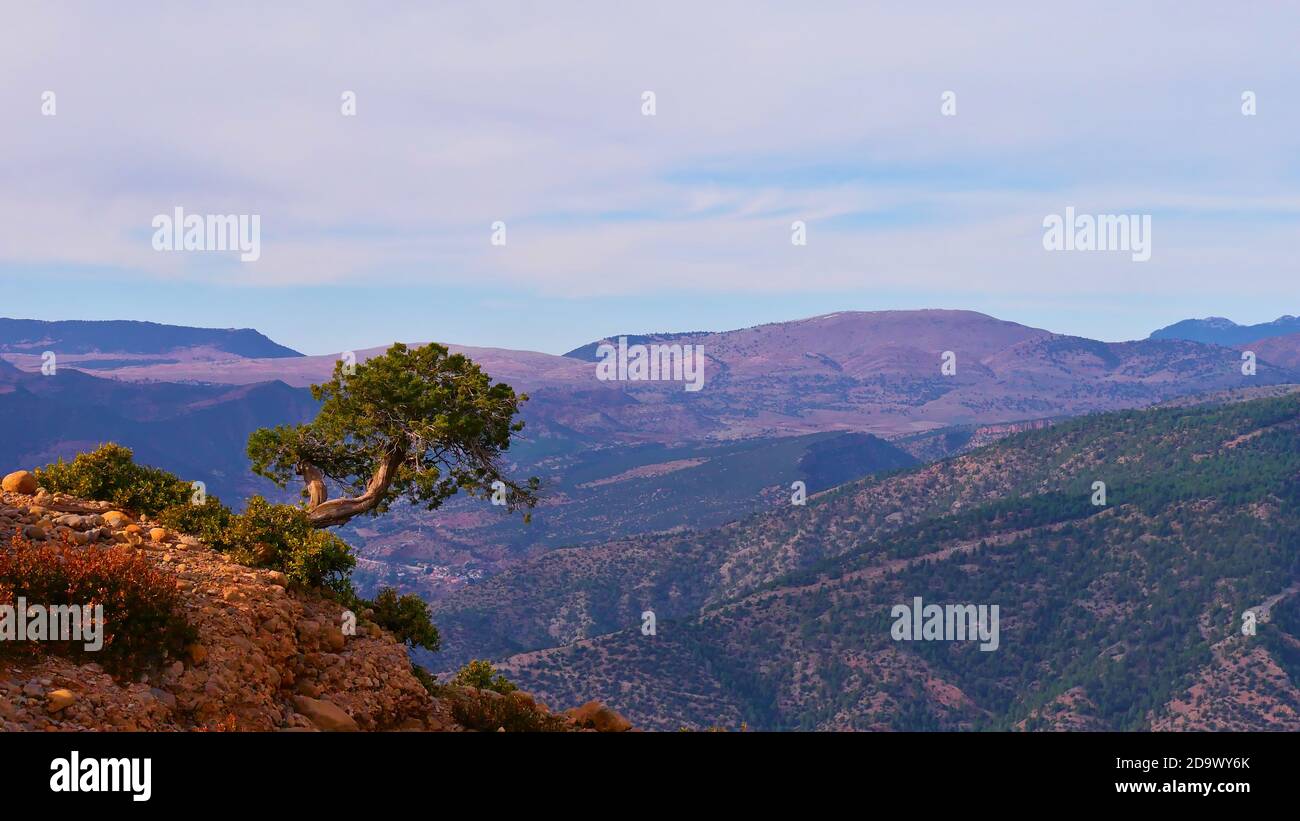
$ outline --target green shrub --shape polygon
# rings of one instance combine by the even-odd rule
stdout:
[[[496,671],[487,660],[472,660],[460,669],[455,676],[452,683],[458,686],[489,690],[505,695],[517,690],[517,686]]]
[[[353,595],[349,576],[356,562],[345,541],[330,533],[313,528],[304,510],[287,505],[272,504],[259,495],[249,500],[244,513],[231,517],[221,540],[234,558],[243,564],[281,569],[293,581],[309,587],[322,587],[347,598]]]
[[[228,550],[229,546],[226,541],[226,531],[233,517],[233,512],[214,496],[208,496],[202,505],[189,502],[171,506],[161,511],[157,516],[158,522],[164,526],[195,537],[217,550]]]
[[[495,732],[502,729],[508,732],[563,732],[572,730],[569,724],[562,718],[541,710],[533,701],[522,693],[512,692],[502,695],[492,690],[447,690],[447,696],[453,718],[465,728],[483,732]]]
[[[90,453],[78,454],[71,463],[60,460],[34,472],[39,484],[50,492],[60,492],[87,499],[106,501],[130,513],[154,516],[165,508],[190,502],[193,491],[190,485],[167,471],[135,464],[131,449],[108,442]]]
[[[382,627],[390,631],[401,641],[412,647],[420,646],[435,652],[440,649],[440,634],[431,621],[428,604],[417,595],[411,594],[399,596],[393,588],[382,588],[375,600],[366,603],[373,612],[372,620]]]

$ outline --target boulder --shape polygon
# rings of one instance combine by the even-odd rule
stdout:
[[[617,712],[598,701],[592,700],[579,707],[565,712],[579,727],[588,727],[601,732],[623,732],[631,729],[631,723]]]
[[[355,721],[340,708],[332,702],[296,694],[293,698],[295,709],[310,720],[314,726],[325,731],[357,732],[359,728]]]
[[[30,495],[36,493],[38,487],[36,478],[31,472],[23,470],[10,473],[4,477],[0,486],[4,491]]]

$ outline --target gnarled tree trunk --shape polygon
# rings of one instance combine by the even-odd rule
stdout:
[[[308,518],[314,528],[321,529],[344,524],[356,516],[366,513],[378,506],[395,477],[397,471],[405,457],[405,452],[390,453],[376,469],[363,493],[355,497],[345,497],[331,500],[327,499],[327,490],[322,473],[312,465],[302,465],[301,474],[308,490]]]

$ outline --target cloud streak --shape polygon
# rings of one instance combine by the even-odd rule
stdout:
[[[1298,104],[1289,57],[1297,12],[1229,13],[1213,3],[1097,4],[1069,10],[1022,2],[990,8],[856,4],[666,3],[644,8],[578,3],[442,7],[395,3],[364,12],[353,3],[312,3],[291,7],[233,4],[196,11],[166,4],[26,6],[9,12],[0,39],[0,100],[7,113],[0,151],[0,278],[37,267],[46,271],[109,267],[134,279],[259,288],[310,284],[458,287],[575,299],[590,296],[637,298],[650,292],[765,294],[905,289],[932,305],[977,288],[1020,300],[1110,289],[1120,294],[1207,293],[1230,286],[1275,299],[1294,293]],[[1155,225],[1154,259],[1138,272],[1115,257],[1043,254],[1040,220],[1068,205],[1101,213],[1152,213]],[[253,264],[155,253],[149,248],[149,220],[180,205],[190,212],[262,215],[263,259]],[[1259,95],[1259,117],[1241,117],[1239,96],[1247,88]],[[788,243],[793,219],[808,221],[808,247]],[[958,116],[939,116],[940,93],[957,92]],[[58,94],[58,116],[40,117],[40,93]],[[509,245],[490,246],[490,224],[508,223]],[[340,94],[356,91],[358,116],[340,116]],[[658,115],[641,116],[641,94],[656,92]],[[1225,272],[1250,272],[1228,286]]]

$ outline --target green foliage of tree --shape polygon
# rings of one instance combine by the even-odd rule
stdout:
[[[435,343],[412,349],[398,342],[383,355],[355,365],[337,362],[331,382],[311,387],[314,397],[322,403],[319,415],[309,424],[262,429],[249,436],[248,452],[254,471],[284,488],[295,475],[303,480],[308,519],[317,529],[343,524],[358,515],[384,513],[395,500],[404,499],[432,510],[461,490],[475,497],[490,497],[497,482],[508,510],[536,505],[537,478],[518,484],[504,474],[499,460],[524,423],[514,420],[524,397],[503,383],[492,384],[488,375],[472,360]],[[330,499],[331,485],[353,495]]]

